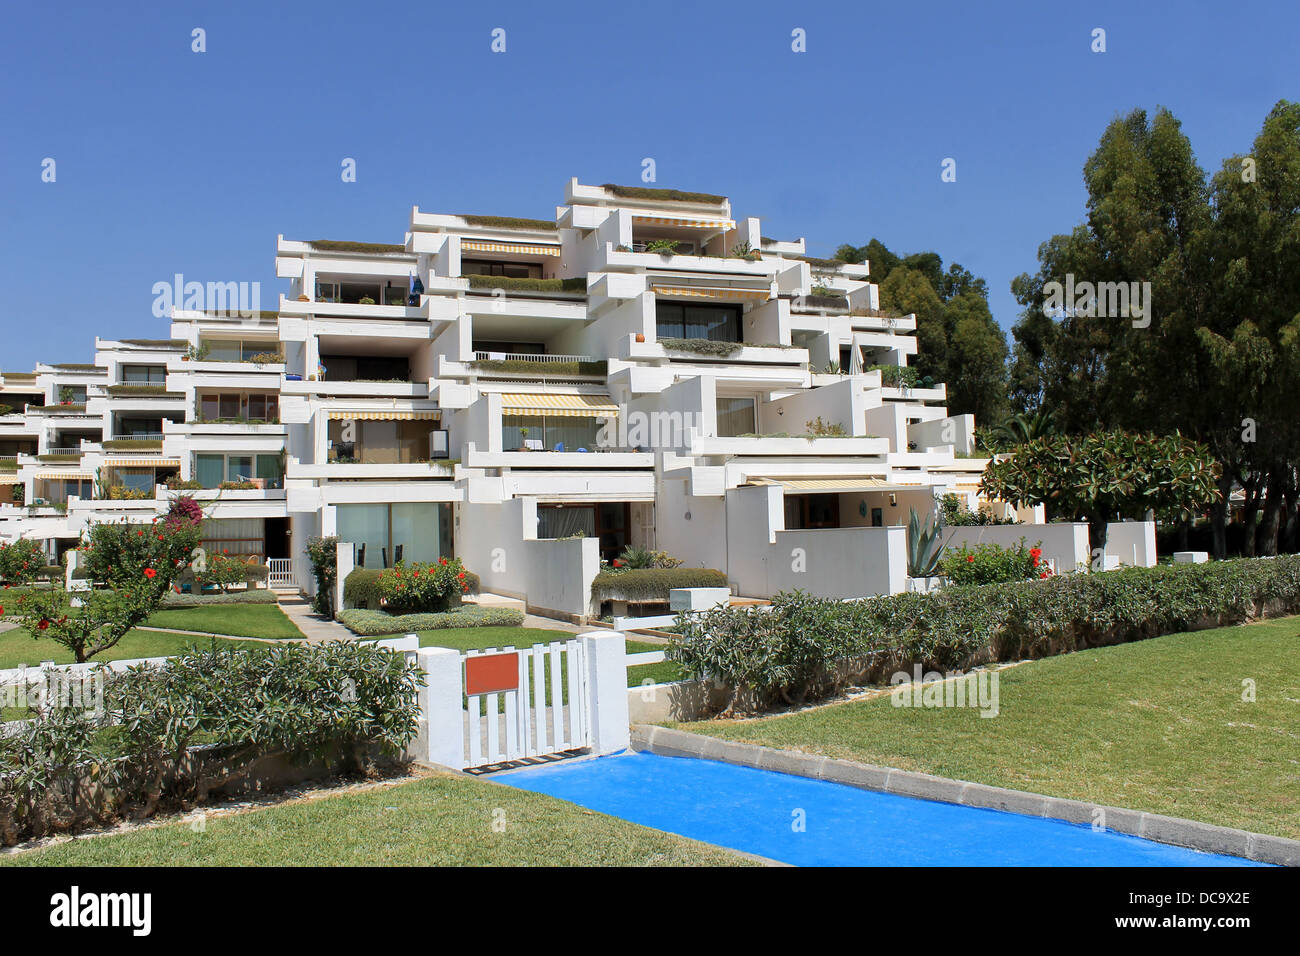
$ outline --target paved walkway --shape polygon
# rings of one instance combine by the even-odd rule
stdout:
[[[343,625],[315,613],[312,609],[309,601],[297,596],[282,595],[279,599],[278,605],[285,614],[305,635],[307,643],[320,643],[334,641],[356,641],[356,635]]]
[[[526,612],[522,627],[555,630],[573,634],[582,634],[605,629],[586,625],[576,625],[550,618],[527,613],[523,600],[489,592],[482,592],[471,600],[480,607],[501,607],[518,609]]]

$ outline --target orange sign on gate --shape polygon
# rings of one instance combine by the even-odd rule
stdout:
[[[465,662],[466,692],[468,696],[500,692],[518,689],[518,653],[510,652],[467,657]]]

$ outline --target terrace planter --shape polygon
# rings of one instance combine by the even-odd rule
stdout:
[[[909,576],[906,580],[906,589],[907,593],[928,593],[939,590],[943,587],[944,579],[940,576],[932,576],[916,578]]]

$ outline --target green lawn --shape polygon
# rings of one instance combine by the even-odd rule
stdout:
[[[93,657],[92,661],[104,661],[169,656],[195,645],[206,647],[212,639],[160,631],[144,631],[136,629],[130,632],[114,647]],[[67,649],[47,638],[34,640],[26,630],[18,628],[0,633],[0,668],[11,668],[25,665],[35,665],[47,660],[57,663],[73,663],[74,657]],[[219,638],[220,646],[265,647],[262,643]]]
[[[1025,663],[1000,673],[1000,716],[982,719],[976,709],[894,707],[889,698],[829,705],[795,714],[744,721],[710,721],[674,725],[687,730],[779,748],[799,750],[1011,788],[1177,816],[1300,839],[1300,617],[1175,635]],[[1243,680],[1253,680],[1258,701],[1243,702]]]
[[[119,835],[76,840],[46,849],[0,857],[0,865],[61,866],[584,866],[754,865],[748,859],[718,848],[589,811],[568,802],[471,778],[439,776],[403,785],[208,819],[203,833],[181,823]]]
[[[188,630],[234,636],[277,639],[303,639],[304,635],[276,604],[213,604],[186,608],[169,608],[158,611],[146,621],[148,626],[180,630]]]

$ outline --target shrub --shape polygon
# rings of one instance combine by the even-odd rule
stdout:
[[[668,591],[675,588],[729,587],[725,572],[713,569],[676,567],[678,568],[651,568],[632,570],[607,570],[597,574],[592,583],[592,597],[597,600],[612,599],[668,601]]]
[[[313,609],[316,613],[332,618],[337,610],[334,606],[334,593],[337,576],[337,537],[310,537],[307,544],[307,553],[312,565],[312,572],[316,582],[316,591],[313,601]]]
[[[1019,523],[1015,518],[999,519],[994,517],[991,512],[983,508],[973,511],[965,508],[959,495],[950,493],[942,496],[940,503],[940,524],[944,526],[986,526],[1007,525]]]
[[[386,571],[378,569],[357,568],[350,573],[344,583],[344,602],[347,607],[375,610],[386,609],[382,602],[386,595],[380,586]],[[460,594],[478,594],[481,586],[480,578],[475,573],[458,566],[458,572],[464,571],[465,577],[460,583],[468,588],[460,590]],[[436,613],[447,608],[429,607],[421,610],[394,610],[393,613]],[[423,568],[429,565],[418,563],[407,568],[419,567]],[[399,600],[397,607],[405,607],[403,601]],[[449,596],[455,597],[455,591],[448,591]],[[405,603],[409,603],[409,596]]]
[[[683,560],[669,556],[666,551],[659,551],[633,546],[627,546],[616,560],[612,562],[612,569],[637,570],[655,568],[675,568],[681,566]]]
[[[269,572],[265,565],[251,564],[245,561],[223,555],[209,554],[201,561],[196,561],[177,578],[182,583],[191,583],[198,589],[214,587],[223,592],[236,585],[248,584],[265,579]]]
[[[733,686],[730,708],[760,709],[775,700],[833,691],[846,682],[873,679],[920,664],[928,669],[964,668],[993,661],[1040,657],[1200,628],[1219,626],[1300,610],[1300,554],[1277,557],[1063,575],[1033,581],[950,588],[923,594],[907,593],[847,602],[811,597],[800,592],[778,594],[769,612],[722,608],[678,618],[679,636],[667,654],[694,677],[712,676]]]
[[[170,592],[164,599],[163,606],[170,608],[181,608],[211,605],[238,604],[277,604],[277,597],[274,592],[266,589],[251,589],[226,593],[219,592],[206,594]]]
[[[40,542],[29,538],[20,538],[12,543],[0,542],[0,580],[10,585],[19,585],[28,583],[34,580],[46,565],[46,560]]]
[[[347,772],[364,768],[376,756],[398,757],[418,730],[417,670],[399,654],[347,641],[312,645],[287,644],[251,650],[210,648],[170,658],[159,667],[140,666],[121,673],[104,672],[106,721],[115,725],[109,733],[99,729],[79,710],[57,707],[0,737],[0,842],[11,843],[122,816],[147,817],[161,806],[201,804],[212,791],[244,783],[259,760],[281,756],[297,763],[324,761]]]
[[[505,291],[531,291],[577,293],[585,294],[587,287],[586,277],[544,279],[538,278],[470,275],[465,277],[471,289],[501,289]]]
[[[1051,576],[1048,567],[1042,560],[1041,542],[1032,547],[1027,547],[1023,538],[1017,546],[1003,547],[990,543],[979,544],[973,549],[963,546],[948,549],[941,562],[941,573],[953,585],[979,585],[1039,579]]]
[[[465,606],[448,612],[401,615],[391,615],[384,612],[357,608],[341,611],[338,616],[339,621],[359,636],[376,636],[438,629],[483,626],[520,626],[523,622],[525,613],[515,608]]]

